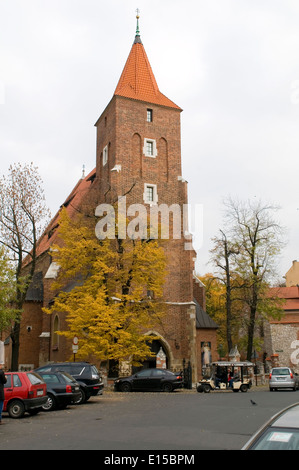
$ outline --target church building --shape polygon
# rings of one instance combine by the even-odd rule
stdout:
[[[85,200],[93,201],[93,211],[99,203],[114,204],[120,197],[125,195],[127,205],[142,204],[146,207],[165,205],[169,208],[174,204],[182,210],[188,205],[187,184],[182,175],[181,160],[181,136],[180,121],[182,109],[160,91],[140,36],[138,16],[136,36],[112,98],[95,123],[97,133],[96,152],[96,166],[87,176],[83,175],[61,207],[65,207],[71,217]],[[216,338],[217,324],[205,313],[204,287],[194,273],[195,253],[183,223],[180,237],[171,237],[163,244],[168,261],[166,282],[164,288],[164,300],[168,305],[166,325],[162,332],[158,330],[151,332],[160,339],[153,342],[153,350],[163,367],[177,371],[190,364],[193,384],[199,378],[203,364],[203,347],[212,360],[218,360]],[[65,324],[62,315],[46,315],[41,308],[50,306],[53,299],[51,285],[59,268],[52,263],[50,249],[56,240],[59,223],[60,208],[38,243],[38,258],[36,272],[27,296],[21,328],[19,365],[22,369],[37,367],[52,361],[72,361],[72,349],[70,341],[56,333]],[[143,366],[154,367],[161,364],[150,359]],[[9,344],[7,346],[7,360],[9,360]],[[109,375],[110,365],[105,364]]]

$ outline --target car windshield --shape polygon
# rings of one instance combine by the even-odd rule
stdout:
[[[67,369],[63,369],[63,371],[65,370],[72,375],[81,375],[83,372],[85,368],[85,366],[81,365],[72,365],[71,367]]]
[[[29,372],[31,373],[27,373],[27,377],[28,377],[32,385],[40,384],[44,382],[43,381],[41,377],[37,374],[33,372]]]
[[[99,375],[99,373],[96,367],[97,366],[92,365],[91,368],[92,374],[97,375]]]
[[[46,373],[42,374],[42,376],[43,380],[47,383],[59,383],[59,379],[56,374],[49,374]]]
[[[290,375],[290,370],[286,368],[280,368],[278,369],[273,369],[272,374],[273,375]]]
[[[67,383],[75,383],[76,381],[71,375],[66,372],[61,372],[61,374],[62,374],[64,378]]]
[[[261,437],[250,449],[257,450],[299,450],[299,430],[290,428],[291,429],[275,428],[269,428]]]

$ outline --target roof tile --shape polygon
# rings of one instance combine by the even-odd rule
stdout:
[[[115,95],[156,104],[181,110],[182,109],[160,92],[154,75],[146,53],[143,44],[140,42],[134,42],[122,73],[114,93]]]

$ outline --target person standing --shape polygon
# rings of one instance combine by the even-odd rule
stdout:
[[[2,413],[4,402],[4,384],[5,384],[7,380],[3,370],[2,367],[4,366],[0,364],[0,426],[2,423]]]

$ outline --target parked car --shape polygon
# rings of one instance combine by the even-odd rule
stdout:
[[[7,411],[11,418],[20,418],[24,416],[25,412],[27,412],[33,415],[38,413],[47,400],[47,388],[45,383],[39,375],[33,372],[5,372],[7,380],[6,384],[4,386],[4,404],[3,411]]]
[[[67,407],[69,405],[76,402],[81,396],[79,384],[72,376],[65,372],[57,372],[40,372],[39,374],[46,384],[47,386],[47,402],[41,407],[45,411],[51,411],[58,408],[62,409]]]
[[[149,390],[170,392],[175,389],[183,387],[183,379],[181,373],[174,373],[166,369],[151,368],[149,369],[144,369],[128,377],[117,378],[114,382],[114,387],[116,391],[128,392],[133,391],[151,391]]]
[[[296,403],[282,410],[275,415],[260,428],[243,447],[242,450],[299,450],[299,403]]]
[[[299,377],[291,368],[287,367],[277,367],[272,369],[269,375],[269,387],[270,391],[276,390],[282,388],[291,388],[295,390],[299,389]]]
[[[64,363],[51,363],[47,365],[35,369],[36,373],[47,372],[52,372],[59,371],[66,372],[72,376],[79,384],[80,388],[80,398],[76,402],[76,404],[81,404],[86,402],[91,396],[95,396],[102,393],[104,385],[96,366],[86,362],[66,362]]]

